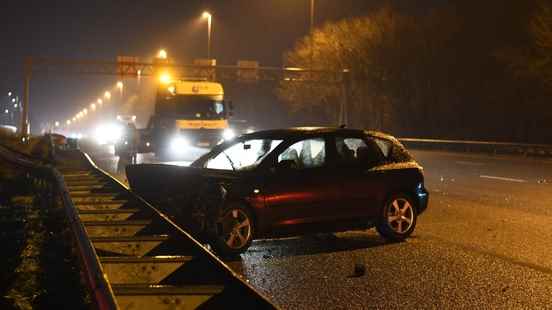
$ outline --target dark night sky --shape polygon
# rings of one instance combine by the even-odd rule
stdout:
[[[283,52],[292,47],[295,41],[308,32],[309,18],[309,0],[249,0],[201,1],[197,0],[135,1],[19,1],[3,0],[2,5],[2,46],[0,52],[0,70],[4,73],[0,81],[0,91],[14,88],[20,92],[22,88],[22,65],[24,56],[47,56],[92,59],[114,59],[118,55],[134,55],[148,58],[162,46],[179,62],[189,62],[192,58],[204,57],[206,52],[206,23],[198,18],[206,8],[214,14],[213,43],[213,54],[219,64],[234,64],[239,59],[255,59],[266,65],[280,65]],[[32,116],[35,126],[39,120],[71,114],[99,94],[105,87],[115,81],[117,77],[90,77],[66,76],[61,78],[51,75],[37,74],[34,78],[31,90]],[[317,0],[316,17],[317,24],[346,17],[366,15],[372,9],[388,1],[378,0]],[[417,1],[390,1],[407,11],[417,12],[446,3],[448,1]]]

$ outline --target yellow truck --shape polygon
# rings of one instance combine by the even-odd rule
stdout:
[[[185,154],[191,147],[210,148],[225,139],[230,139],[234,138],[234,132],[229,126],[229,119],[232,115],[232,103],[224,100],[224,91],[221,83],[202,81],[180,80],[182,81],[169,81],[160,84],[156,96],[155,109],[145,133],[148,144],[152,151],[159,155],[168,155],[172,157]]]

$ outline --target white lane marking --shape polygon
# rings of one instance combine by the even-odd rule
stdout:
[[[520,183],[526,183],[527,181],[522,179],[518,179],[512,178],[503,177],[484,175],[480,175],[480,178],[492,179],[497,180],[513,182]]]
[[[464,165],[475,166],[482,166],[486,164],[483,163],[467,161],[456,161],[456,164]]]

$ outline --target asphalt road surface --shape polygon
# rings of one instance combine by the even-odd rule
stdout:
[[[258,241],[238,260],[229,262],[230,266],[284,309],[433,308],[551,308],[552,300],[552,160],[504,156],[411,150],[413,155],[425,167],[426,185],[430,192],[430,207],[420,218],[412,238],[403,243],[385,243],[374,230]],[[98,165],[124,181],[124,173],[116,158],[108,152],[95,149],[91,155]],[[139,157],[140,162],[157,162],[151,154]],[[190,158],[176,164],[186,165],[194,158]]]

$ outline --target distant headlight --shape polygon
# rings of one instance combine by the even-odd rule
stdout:
[[[230,140],[234,138],[236,136],[234,131],[233,130],[228,128],[223,131],[222,135],[225,141],[226,140]]]
[[[189,141],[183,137],[179,136],[175,136],[170,142],[170,151],[173,153],[178,154],[182,154],[186,149],[188,145],[189,147]]]
[[[77,139],[81,139],[83,137],[81,133],[71,133],[70,136],[70,138]]]
[[[97,127],[96,129],[95,136],[96,140],[100,145],[105,144],[113,144],[118,142],[122,138],[123,134],[123,128],[116,124],[105,124]]]

